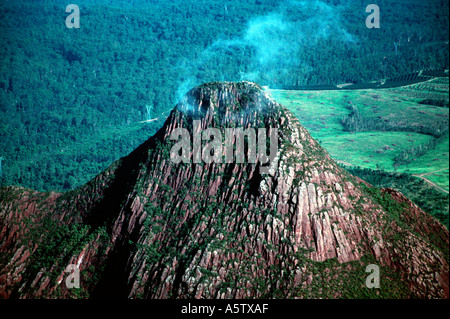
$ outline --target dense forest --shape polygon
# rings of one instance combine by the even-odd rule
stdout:
[[[0,1],[0,153],[1,163],[0,178],[3,185],[17,184],[41,190],[69,190],[83,184],[115,160],[127,154],[150,136],[160,127],[180,96],[189,88],[204,82],[220,80],[252,80],[264,85],[317,85],[377,81],[426,68],[448,68],[448,1],[434,0],[377,1],[381,14],[381,29],[368,29],[365,24],[367,5],[374,1],[280,1],[276,0],[224,1],[200,0],[151,0],[117,1],[103,0],[79,1],[81,28],[68,29],[65,24],[67,4],[56,0]]]

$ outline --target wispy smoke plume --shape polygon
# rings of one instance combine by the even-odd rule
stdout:
[[[321,1],[286,1],[278,7],[278,9],[265,15],[250,19],[242,35],[229,39],[218,39],[201,53],[195,61],[185,61],[180,67],[187,71],[188,76],[179,86],[177,99],[190,88],[203,82],[230,80],[230,81],[243,80],[254,81],[264,85],[281,83],[288,84],[298,84],[319,66],[310,64],[308,57],[317,54],[316,46],[322,41],[331,39],[356,46],[357,40],[343,26],[341,17],[342,7],[329,5]],[[220,78],[212,77],[213,74],[221,74]]]

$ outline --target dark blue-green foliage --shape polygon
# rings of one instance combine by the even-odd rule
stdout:
[[[56,189],[63,190],[71,189],[84,183],[116,159],[129,153],[158,129],[181,94],[192,86],[205,82],[223,80],[252,80],[264,85],[305,85],[369,81],[411,72],[423,68],[442,68],[448,66],[448,1],[434,0],[376,1],[381,11],[381,29],[367,29],[365,7],[374,1],[325,1],[231,0],[217,1],[207,0],[135,1],[84,0],[74,1],[80,8],[80,29],[68,29],[65,25],[67,3],[54,0],[0,1],[0,156],[4,156],[2,184],[18,184],[42,190]],[[146,105],[151,105],[154,122],[139,123],[147,119]]]

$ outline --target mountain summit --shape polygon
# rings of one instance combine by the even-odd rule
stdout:
[[[49,298],[74,296],[80,298],[332,298],[448,298],[449,267],[448,263],[449,233],[445,227],[395,190],[375,188],[339,167],[290,112],[272,99],[268,92],[256,84],[248,82],[214,82],[194,88],[181,99],[157,134],[127,156],[117,161],[83,187],[67,193],[41,193],[18,187],[4,187],[0,193],[0,295],[5,298]],[[73,288],[69,277],[79,272],[79,288]]]

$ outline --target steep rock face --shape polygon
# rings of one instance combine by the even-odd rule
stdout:
[[[85,186],[68,194],[42,194],[23,189],[7,188],[2,190],[0,247],[1,257],[0,288],[3,297],[97,297],[150,298],[243,298],[247,297],[310,298],[358,297],[383,293],[387,297],[448,298],[448,257],[449,235],[446,228],[395,190],[378,190],[340,168],[300,124],[292,114],[272,99],[268,93],[255,84],[247,82],[233,83],[209,83],[193,89],[180,101],[158,133],[128,156],[117,162]],[[176,129],[185,128],[192,136],[209,128],[265,128],[268,134],[277,130],[278,152],[268,165],[268,173],[261,174],[261,163],[175,163],[170,159],[171,135]],[[381,267],[382,290],[369,290],[365,285],[365,268],[369,263]],[[81,290],[67,289],[64,284],[65,268],[69,264],[77,264],[81,271]],[[235,135],[230,142],[237,143]]]

